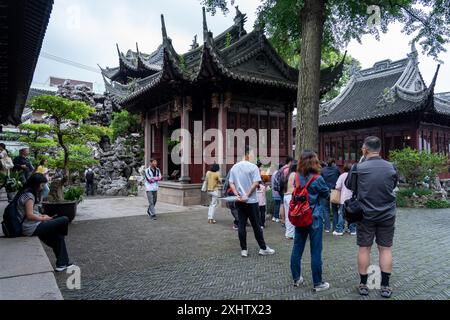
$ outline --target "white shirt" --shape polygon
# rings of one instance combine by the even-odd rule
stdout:
[[[154,168],[156,169],[156,173],[154,176],[151,167],[148,167],[144,172],[145,178],[144,176],[144,181],[145,191],[158,191],[158,183],[161,179],[161,173],[159,169],[160,168]]]
[[[246,194],[252,187],[253,183],[257,182],[262,181],[260,174],[259,168],[254,164],[247,161],[241,161],[233,166],[230,172],[229,182],[234,184],[238,193],[242,196]],[[258,203],[257,195],[255,190],[249,197],[246,202],[250,204],[254,203]]]

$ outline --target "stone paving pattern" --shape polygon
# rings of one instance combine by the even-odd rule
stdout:
[[[302,266],[305,283],[301,288],[293,288],[289,265],[292,242],[284,239],[284,232],[279,224],[269,222],[264,234],[268,245],[277,251],[274,256],[264,257],[257,256],[258,248],[251,229],[247,227],[249,258],[241,258],[237,232],[231,229],[232,217],[226,209],[220,209],[216,216],[217,225],[207,225],[207,209],[193,208],[186,212],[166,213],[159,215],[157,222],[144,216],[74,222],[70,228],[70,234],[67,239],[69,253],[74,262],[82,268],[81,290],[70,291],[66,287],[67,274],[57,274],[57,280],[65,299],[182,299],[190,300],[207,299],[380,299],[378,291],[372,291],[368,297],[361,297],[355,292],[358,281],[356,258],[357,251],[356,238],[349,235],[335,237],[330,234],[324,234],[324,280],[331,284],[331,289],[321,293],[312,293],[309,249],[305,250]],[[401,210],[398,214],[394,250],[394,267],[391,284],[394,289],[393,299],[450,299],[450,210]],[[372,252],[372,263],[377,263],[378,256],[375,245]],[[47,250],[50,260],[54,260],[52,252]]]

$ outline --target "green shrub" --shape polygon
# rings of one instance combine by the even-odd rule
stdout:
[[[395,164],[399,172],[406,180],[410,184],[414,186],[423,181],[427,177],[434,177],[441,173],[445,172],[447,170],[447,166],[448,157],[442,154],[432,153],[412,149],[408,147],[402,150],[390,151],[390,158]]]
[[[430,200],[426,203],[426,207],[432,209],[439,209],[450,208],[450,201],[446,200]]]
[[[430,189],[420,188],[408,188],[406,189],[400,189],[397,193],[397,197],[412,197],[414,193],[415,194],[418,196],[427,196],[432,194],[434,192]]]
[[[397,194],[396,201],[396,203],[397,207],[404,208],[408,206],[408,201],[404,196],[400,195]]]
[[[84,189],[80,187],[73,186],[68,188],[64,191],[64,200],[67,201],[72,201],[81,202],[84,193]]]

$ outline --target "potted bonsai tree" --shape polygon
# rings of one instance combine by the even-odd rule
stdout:
[[[82,170],[86,167],[97,163],[93,156],[93,150],[86,144],[90,142],[99,142],[102,136],[110,135],[110,129],[105,127],[89,125],[83,122],[96,109],[83,102],[71,100],[56,96],[39,96],[31,100],[31,108],[34,110],[40,110],[50,117],[53,123],[48,129],[47,134],[52,136],[57,145],[58,150],[56,156],[49,158],[49,167],[56,169],[60,173],[52,181],[50,187],[50,194],[47,202],[43,202],[42,206],[45,213],[50,216],[57,215],[62,216],[66,216],[72,221],[76,214],[77,205],[81,199],[81,193],[78,197],[74,197],[74,194],[79,194],[79,192],[70,191],[70,173]]]

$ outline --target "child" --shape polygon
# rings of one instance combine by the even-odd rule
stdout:
[[[262,182],[261,181],[257,189],[257,196],[259,204],[260,220],[261,229],[264,229],[265,225],[266,207],[266,188],[264,183]]]

